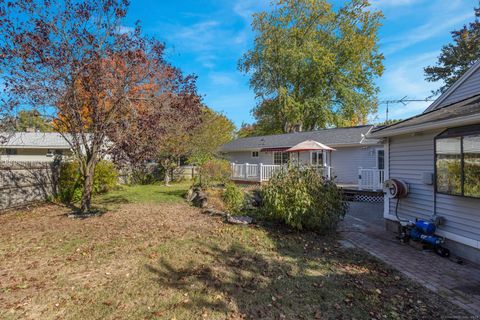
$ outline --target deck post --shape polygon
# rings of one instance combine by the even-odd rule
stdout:
[[[245,180],[248,180],[248,168],[249,164],[247,162],[245,165],[245,172],[244,174]]]
[[[359,190],[362,190],[362,167],[359,167],[358,176],[358,186]]]
[[[259,163],[258,166],[259,174],[258,172],[259,178],[259,182],[262,182],[263,178],[262,180],[263,169],[262,171],[263,164],[261,163]]]

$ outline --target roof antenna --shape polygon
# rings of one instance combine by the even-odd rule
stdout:
[[[385,122],[388,122],[389,118],[389,105],[392,104],[396,104],[400,103],[405,106],[409,103],[412,102],[424,102],[435,101],[435,99],[431,99],[431,97],[428,97],[424,99],[408,99],[407,100],[408,96],[404,96],[403,98],[394,100],[388,100],[380,101],[379,104],[386,104],[386,115]]]

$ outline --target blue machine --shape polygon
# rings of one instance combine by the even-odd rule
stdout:
[[[450,256],[450,252],[447,248],[441,247],[444,242],[444,238],[441,237],[434,234],[436,230],[436,224],[432,221],[418,220],[412,223],[412,221],[402,227],[400,238],[403,242],[407,242],[411,240],[422,243],[427,246],[432,248],[438,254],[444,257]]]

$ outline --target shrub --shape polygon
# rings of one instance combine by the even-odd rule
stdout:
[[[60,166],[60,170],[58,182],[58,197],[61,202],[66,203],[71,203],[80,200],[82,193],[81,189],[82,187],[82,183],[80,178],[79,167],[77,162],[63,162]]]
[[[96,165],[95,169],[93,187],[93,194],[99,194],[106,193],[112,190],[117,186],[118,180],[118,172],[115,166],[112,162],[108,161],[101,161]]]
[[[231,181],[225,185],[225,190],[223,191],[222,198],[224,202],[226,207],[230,213],[240,213],[244,207],[245,197],[242,189],[233,183]]]
[[[334,230],[341,217],[345,215],[348,205],[343,199],[343,195],[336,185],[331,181],[323,178],[313,169],[306,169],[290,168],[287,170],[279,172],[266,184],[262,187],[263,207],[263,214],[267,217],[275,219],[283,222],[292,228],[300,230],[305,229],[313,230],[324,233],[331,230]]]
[[[60,167],[60,172],[58,182],[58,197],[61,202],[68,203],[73,203],[79,201],[82,196],[83,183],[78,162],[63,162]],[[93,194],[98,194],[105,193],[112,190],[117,185],[118,177],[118,172],[113,163],[106,161],[100,161],[95,168],[93,183]]]
[[[229,161],[218,159],[212,159],[207,161],[198,168],[198,174],[197,181],[198,179],[198,184],[204,187],[209,187],[216,182],[225,183],[229,180],[231,173],[231,169]]]

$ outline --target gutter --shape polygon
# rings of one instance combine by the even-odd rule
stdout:
[[[368,133],[367,138],[381,138],[394,136],[398,135],[430,130],[445,128],[445,127],[462,126],[470,125],[480,123],[480,114],[473,114],[473,115],[451,119],[447,119],[439,121],[436,121],[430,124],[419,124],[397,129],[390,129],[380,130],[376,132]]]
[[[38,146],[34,145],[30,146],[20,145],[0,145],[0,149],[70,149],[70,147],[68,146],[63,145],[61,146],[53,146],[55,145],[49,146]]]
[[[382,145],[382,143],[380,142],[371,142],[373,143],[368,142],[366,143],[360,143],[340,144],[326,144],[330,147],[334,148],[355,147],[362,147],[369,146]],[[249,151],[262,151],[260,150],[266,147],[257,147],[255,148],[247,148],[231,150],[220,150],[221,153],[246,152]],[[273,148],[291,148],[289,147],[270,147]]]

